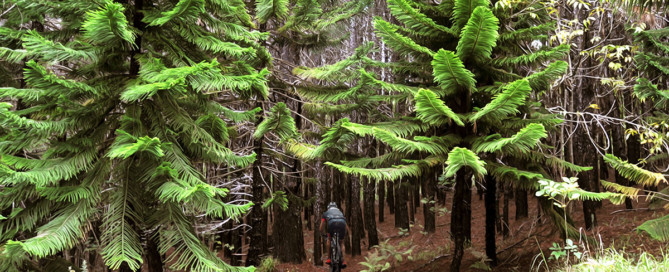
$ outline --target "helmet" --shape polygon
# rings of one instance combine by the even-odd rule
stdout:
[[[337,208],[337,204],[334,202],[330,202],[328,206],[328,209],[333,208]]]

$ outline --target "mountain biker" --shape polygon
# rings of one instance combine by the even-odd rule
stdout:
[[[331,264],[331,249],[330,251],[331,242],[330,238],[334,236],[335,232],[338,236],[340,241],[341,252],[343,252],[343,240],[346,234],[349,230],[344,216],[340,209],[337,208],[337,204],[335,202],[331,202],[328,206],[327,210],[323,214],[319,230],[322,233],[325,225],[327,225],[327,238],[328,258],[325,264]],[[342,268],[345,268],[347,266],[345,261],[343,261],[343,255],[342,258]]]

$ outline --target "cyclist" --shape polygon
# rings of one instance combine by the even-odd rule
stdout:
[[[319,229],[322,234],[325,225],[327,225],[327,238],[328,258],[325,264],[331,264],[331,252],[330,248],[331,244],[330,238],[334,236],[335,232],[337,234],[340,240],[339,244],[341,248],[341,252],[343,252],[343,240],[346,234],[349,230],[344,216],[340,209],[338,209],[335,202],[331,202],[328,206],[327,210],[323,214],[321,222]],[[345,268],[347,266],[345,261],[343,261],[343,254],[342,257],[342,268]]]

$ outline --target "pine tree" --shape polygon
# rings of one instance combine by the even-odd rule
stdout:
[[[336,82],[348,82],[351,87],[323,88],[302,95],[318,104],[320,110],[329,113],[372,112],[381,105],[412,109],[408,117],[377,116],[364,123],[355,123],[346,118],[340,119],[325,133],[319,145],[315,146],[300,142],[288,143],[290,150],[299,157],[307,159],[322,158],[328,165],[346,173],[379,181],[418,181],[435,169],[446,166],[440,178],[444,183],[455,183],[451,228],[456,244],[451,271],[458,271],[466,238],[470,237],[471,199],[470,176],[480,181],[487,173],[498,182],[509,182],[526,189],[538,188],[538,179],[548,177],[550,168],[556,167],[579,171],[587,170],[541,152],[538,147],[549,148],[540,141],[547,136],[547,128],[560,122],[557,116],[547,114],[536,99],[541,92],[550,88],[553,81],[565,71],[566,63],[556,60],[568,53],[568,46],[548,46],[544,33],[553,28],[545,12],[534,12],[538,8],[532,4],[499,2],[493,8],[488,1],[445,1],[440,4],[428,4],[419,1],[389,0],[388,5],[393,15],[401,24],[394,24],[379,18],[374,20],[376,33],[384,43],[403,58],[395,62],[382,64],[366,57],[367,50],[364,46],[353,56],[333,65],[312,69],[299,70],[298,74]],[[368,157],[347,148],[358,139],[369,136],[389,147],[392,152],[379,157]],[[390,69],[394,74],[394,82],[381,81],[372,71],[375,67]],[[534,41],[540,44],[539,48],[522,47],[518,44],[529,44]]]
[[[667,163],[667,156],[666,143],[669,139],[669,101],[669,42],[665,39],[669,33],[669,28],[640,31],[635,34],[635,43],[641,45],[635,56],[635,63],[641,74],[634,88],[634,92],[641,102],[650,103],[652,111],[645,119],[656,131],[646,131],[630,129],[627,134],[628,142],[632,141],[635,145],[646,144],[651,155],[642,166],[638,156],[625,161],[610,154],[606,154],[605,160],[622,176],[637,184],[645,187],[656,188],[659,184],[666,183]],[[669,230],[667,226],[669,215],[648,221],[639,226],[637,230],[647,232],[652,238],[662,241],[669,241]],[[610,184],[610,189],[634,196],[639,195],[639,188]],[[654,166],[660,171],[664,171],[665,175],[651,172],[640,167],[641,166],[648,168]]]
[[[243,169],[255,160],[254,154],[239,154],[226,146],[236,130],[231,124],[252,120],[258,110],[238,111],[218,102],[240,99],[261,99],[267,96],[266,77],[269,72],[258,65],[270,57],[258,43],[268,35],[250,30],[253,24],[243,1],[193,0],[169,1],[6,1],[16,7],[7,14],[9,19],[0,30],[3,34],[2,60],[16,63],[26,60],[23,75],[26,88],[0,87],[0,97],[20,102],[25,108],[17,109],[12,103],[2,103],[0,110],[1,139],[0,152],[0,209],[3,219],[0,223],[0,265],[3,271],[22,271],[28,260],[45,258],[86,242],[86,238],[95,233],[101,234],[98,248],[108,268],[124,271],[138,271],[144,261],[143,256],[154,256],[171,269],[194,271],[245,271],[254,269],[232,267],[221,260],[203,243],[196,230],[198,218],[238,220],[251,206],[252,202],[231,204],[223,201],[230,189],[209,184],[205,169],[209,164],[224,164],[230,169]],[[25,17],[45,25],[43,29],[26,30],[19,19]]]

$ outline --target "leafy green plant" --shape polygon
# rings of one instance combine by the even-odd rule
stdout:
[[[276,267],[278,263],[278,261],[271,256],[270,256],[263,258],[256,271],[261,272],[273,272],[277,270]]]
[[[391,264],[387,260],[389,256],[384,256],[380,255],[379,250],[375,250],[364,257],[366,261],[358,263],[366,267],[366,269],[360,271],[362,272],[378,272],[385,271],[391,268]]]

